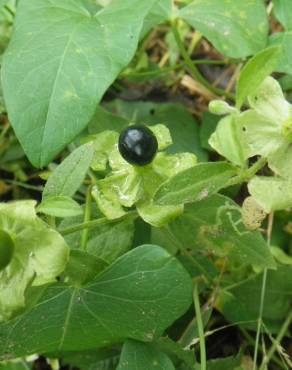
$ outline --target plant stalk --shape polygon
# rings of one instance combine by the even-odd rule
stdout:
[[[199,337],[200,345],[200,364],[201,370],[206,370],[207,368],[206,352],[205,339],[203,322],[201,313],[199,297],[198,289],[198,285],[199,284],[195,283],[193,296],[195,308],[196,317],[197,321]]]
[[[181,54],[184,60],[186,65],[190,71],[191,73],[197,80],[199,82],[204,86],[210,91],[215,94],[219,96],[223,96],[233,101],[235,101],[235,99],[234,95],[222,89],[215,87],[208,81],[203,77],[190,57],[182,41],[179,33],[177,28],[177,24],[176,20],[175,20],[171,22],[171,26],[174,37]]]
[[[138,215],[136,211],[131,211],[126,214],[126,215],[119,218],[118,219],[110,220],[105,217],[94,220],[93,220],[76,225],[60,230],[59,229],[60,234],[64,236],[70,234],[86,229],[94,228],[101,225],[110,224],[114,223],[119,222],[124,219],[131,217],[136,218]]]

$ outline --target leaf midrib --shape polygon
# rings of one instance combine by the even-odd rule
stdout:
[[[51,95],[50,95],[48,107],[45,122],[43,129],[42,137],[40,147],[41,148],[40,155],[39,163],[42,167],[43,161],[43,148],[45,147],[44,142],[46,135],[45,136],[46,133],[47,125],[50,119],[51,113],[51,107],[55,100],[54,98],[59,79],[64,63],[69,47],[76,32],[79,27],[87,18],[82,18],[77,24],[69,36],[65,47],[60,59],[59,67],[58,68],[54,82]]]

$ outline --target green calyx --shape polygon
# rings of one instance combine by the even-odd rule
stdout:
[[[283,124],[281,131],[282,135],[284,135],[291,143],[292,141],[292,117],[289,117]]]
[[[100,211],[109,219],[116,219],[123,216],[129,208],[135,206],[139,214],[145,221],[154,226],[161,227],[183,212],[183,205],[173,206],[161,206],[154,203],[153,199],[159,187],[171,177],[178,173],[196,165],[197,161],[196,156],[190,153],[166,154],[163,150],[173,143],[168,128],[161,124],[150,127],[157,139],[159,151],[151,163],[142,167],[132,165],[125,161],[120,154],[116,145],[112,141],[102,148],[104,169],[107,163],[111,169],[104,178],[98,180],[92,191],[93,198],[94,198]],[[95,157],[100,158],[101,151],[97,147]],[[108,133],[107,136],[116,137],[114,132]],[[102,134],[95,136],[98,143]],[[97,165],[91,168],[96,171]]]

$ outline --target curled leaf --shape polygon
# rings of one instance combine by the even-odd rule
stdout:
[[[245,199],[243,203],[241,212],[242,216],[242,220],[245,227],[249,230],[254,230],[259,229],[261,225],[266,216],[266,214],[264,210],[257,202],[254,198],[249,196]]]
[[[56,231],[48,228],[46,224],[36,216],[35,207],[36,202],[28,200],[3,204],[5,203],[0,204],[0,229],[7,233],[14,242],[14,251],[12,259],[5,269],[0,272],[0,322],[7,320],[14,316],[17,312],[25,308],[26,303],[25,296],[26,291],[29,286],[41,286],[55,281],[57,276],[63,272],[69,257],[69,250],[66,243],[60,234]]]

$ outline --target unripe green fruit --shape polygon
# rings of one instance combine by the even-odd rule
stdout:
[[[12,239],[8,233],[3,230],[0,230],[0,271],[4,269],[8,266],[12,259],[14,251],[14,243]]]

